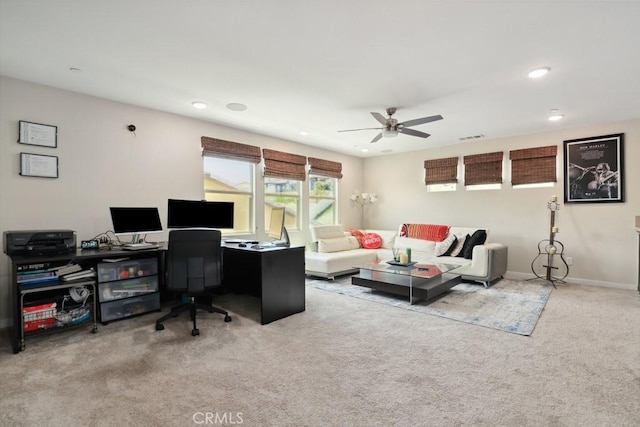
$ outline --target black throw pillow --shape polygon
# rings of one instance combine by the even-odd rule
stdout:
[[[487,234],[485,230],[479,229],[474,232],[470,237],[470,238],[466,240],[460,255],[467,259],[472,259],[473,246],[484,244],[487,238]]]

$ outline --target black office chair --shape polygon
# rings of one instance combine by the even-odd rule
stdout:
[[[156,321],[156,330],[163,330],[165,325],[161,324],[170,317],[176,317],[183,312],[189,310],[193,323],[192,336],[200,335],[196,323],[196,313],[197,309],[224,314],[224,321],[228,323],[232,320],[227,311],[196,300],[210,294],[213,289],[221,285],[222,267],[221,233],[217,230],[172,230],[169,234],[168,250],[166,254],[166,288],[178,294],[185,294],[190,298],[188,302],[172,308],[170,312]]]

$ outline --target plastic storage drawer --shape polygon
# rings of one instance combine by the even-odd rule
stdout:
[[[160,300],[159,293],[153,293],[153,294],[137,297],[122,299],[100,304],[101,320],[103,323],[131,316],[159,310],[160,308]]]
[[[106,302],[124,298],[143,296],[154,292],[158,292],[158,276],[144,276],[139,278],[117,281],[113,282],[99,283],[98,287],[99,291],[98,296],[100,302]]]
[[[158,271],[158,262],[157,258],[148,258],[150,259],[129,260],[113,263],[98,263],[98,282],[105,282],[130,279],[138,277],[157,275]]]

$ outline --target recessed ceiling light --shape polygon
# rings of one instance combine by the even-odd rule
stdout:
[[[235,111],[243,111],[247,110],[247,106],[243,104],[239,103],[230,103],[225,106],[230,110]]]
[[[540,78],[548,74],[551,68],[549,67],[541,67],[530,71],[528,74],[528,77],[534,79]]]
[[[207,108],[207,104],[203,102],[199,101],[195,101],[191,103],[194,108],[200,109],[204,109]]]
[[[73,72],[82,72],[83,70],[79,68],[75,67],[70,67],[69,70]]]
[[[369,149],[365,148],[362,148],[360,151],[364,153],[369,152]]]
[[[550,111],[550,114],[548,118],[549,121],[558,121],[564,118],[564,114],[562,114],[556,109],[554,109]]]
[[[303,130],[299,132],[300,135],[305,136],[309,135],[309,132],[305,130]]]

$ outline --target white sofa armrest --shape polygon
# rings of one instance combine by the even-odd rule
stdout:
[[[471,264],[457,268],[454,272],[460,274],[463,280],[469,280],[482,282],[486,288],[489,286],[490,282],[503,276],[507,269],[508,253],[508,248],[504,244],[498,243],[488,243],[483,245],[478,245],[473,248]]]

